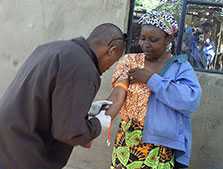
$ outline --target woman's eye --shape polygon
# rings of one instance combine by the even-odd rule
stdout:
[[[140,36],[140,40],[145,41],[151,42],[154,43],[160,40],[158,39],[160,38],[147,38],[142,36],[141,38]]]
[[[150,41],[152,42],[156,42],[160,39],[158,38],[151,38]]]

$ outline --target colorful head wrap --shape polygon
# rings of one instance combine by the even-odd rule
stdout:
[[[155,11],[151,11],[145,14],[139,19],[138,23],[144,25],[152,25],[159,28],[165,32],[169,35],[174,35],[178,30],[178,25],[174,17],[170,14],[166,12]]]

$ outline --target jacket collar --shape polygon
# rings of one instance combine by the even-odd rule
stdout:
[[[91,59],[94,63],[97,69],[99,74],[102,75],[101,71],[100,70],[98,60],[96,55],[92,49],[91,49],[89,45],[85,39],[86,38],[80,37],[78,38],[72,39],[72,41],[76,43],[80,46],[87,52]]]
[[[181,54],[180,55],[176,55],[172,56],[169,60],[167,60],[164,66],[161,70],[159,74],[160,74],[162,77],[165,73],[173,63],[178,62],[179,63],[183,63],[187,61],[188,59],[187,55]]]

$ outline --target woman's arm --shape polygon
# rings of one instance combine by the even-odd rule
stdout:
[[[112,76],[112,83],[113,89],[109,97],[108,96],[108,100],[112,101],[113,103],[107,111],[106,114],[110,115],[112,118],[112,120],[116,117],[120,110],[126,98],[128,88],[129,84],[128,73],[131,64],[130,60],[134,60],[131,58],[135,58],[133,56],[131,57],[128,55],[126,55],[119,61]]]
[[[112,91],[109,97],[108,96],[108,100],[112,101],[113,103],[107,111],[106,114],[111,116],[113,121],[115,117],[116,117],[120,110],[125,100],[127,94],[128,84],[128,80],[122,80],[118,82],[117,82]]]
[[[176,76],[175,80],[172,79],[174,78],[165,78],[155,73],[154,74],[151,72],[145,69],[137,69],[130,71],[130,83],[135,83],[137,82],[146,83],[153,93],[157,100],[158,100],[169,107],[174,109],[180,112],[186,113],[190,113],[196,111],[199,105],[201,96],[201,88],[199,82],[195,73],[193,69],[189,63],[183,63],[185,64],[181,64],[180,69],[179,67],[178,75],[173,74],[172,76]],[[187,115],[188,117],[188,114],[184,114]]]
[[[198,106],[199,106],[201,95],[201,88],[199,82],[195,73],[192,68],[185,68],[180,75],[177,76],[176,80],[173,80],[169,78],[165,78],[158,75],[159,74],[155,74],[148,80],[147,84],[154,94],[156,98],[157,99],[164,104],[180,112],[186,112],[188,113],[197,111]]]

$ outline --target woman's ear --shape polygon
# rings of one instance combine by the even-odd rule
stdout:
[[[169,35],[167,35],[166,38],[166,45],[169,45],[174,39],[174,37]]]

